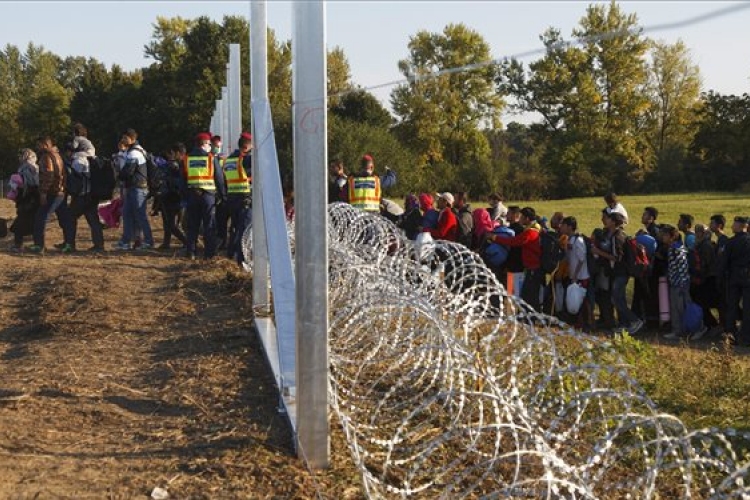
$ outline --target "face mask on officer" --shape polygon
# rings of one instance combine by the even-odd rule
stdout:
[[[206,142],[201,145],[201,148],[204,152],[209,153],[212,151],[212,147],[210,143]]]

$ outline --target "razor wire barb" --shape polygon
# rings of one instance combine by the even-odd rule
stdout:
[[[607,498],[749,498],[748,464],[732,446],[739,441],[747,443],[750,436],[731,430],[689,430],[677,417],[662,413],[628,372],[626,365],[609,342],[576,331],[554,318],[538,313],[507,292],[477,255],[459,244],[441,241],[419,247],[386,219],[339,203],[329,205],[330,373],[330,405],[341,426],[368,498],[559,498],[582,499]],[[244,237],[245,255],[252,255],[252,240]]]

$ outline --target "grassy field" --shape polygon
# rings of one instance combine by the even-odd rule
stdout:
[[[653,206],[659,211],[657,222],[661,224],[667,223],[676,226],[680,214],[685,213],[693,215],[696,223],[708,224],[711,215],[723,214],[730,222],[735,215],[750,215],[750,195],[739,193],[698,192],[673,194],[620,196],[619,200],[628,211],[630,222],[625,231],[632,234],[642,227],[640,221],[644,207]],[[549,219],[554,212],[561,211],[566,215],[576,216],[582,234],[590,234],[593,229],[601,226],[601,209],[605,207],[605,203],[601,197],[543,201],[507,201],[506,205],[532,206],[539,215],[545,216]],[[473,207],[484,207],[484,200],[472,202]],[[731,233],[731,221],[726,230]]]

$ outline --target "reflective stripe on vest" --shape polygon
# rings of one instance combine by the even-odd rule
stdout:
[[[209,191],[215,191],[213,160],[213,156],[195,156],[186,158],[187,184],[188,188],[197,188]]]
[[[242,164],[243,156],[237,157],[229,157],[225,159],[223,167],[226,181],[228,194],[247,194],[251,193],[251,188],[250,184],[251,178],[247,176],[243,165]]]
[[[381,192],[380,183],[380,179],[375,176],[370,177],[352,177],[348,179],[349,202],[352,206],[362,210],[376,212],[380,211]]]

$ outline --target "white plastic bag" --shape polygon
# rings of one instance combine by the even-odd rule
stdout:
[[[567,287],[566,294],[566,299],[567,311],[572,315],[577,315],[587,295],[587,289],[576,283],[572,283]]]
[[[431,255],[434,250],[434,240],[429,232],[420,232],[417,236],[415,240],[415,246],[416,254],[420,261],[424,261],[428,259]]]

